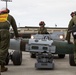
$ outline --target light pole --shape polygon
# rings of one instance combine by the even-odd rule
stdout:
[[[6,10],[7,8],[7,2],[12,2],[12,0],[2,0],[0,1],[5,1],[6,3]]]
[[[7,0],[6,1],[6,10],[7,8]]]

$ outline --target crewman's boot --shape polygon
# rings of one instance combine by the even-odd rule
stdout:
[[[3,65],[1,65],[1,72],[5,72],[9,69]]]

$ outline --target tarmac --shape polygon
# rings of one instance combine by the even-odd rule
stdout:
[[[55,55],[54,62],[55,65],[54,70],[46,70],[48,69],[44,70],[38,70],[35,68],[35,64],[36,60],[35,58],[30,58],[30,53],[26,52],[23,52],[23,57],[22,64],[19,66],[17,66],[13,65],[13,61],[12,63],[10,59],[8,66],[7,64],[8,70],[7,72],[2,72],[1,75],[76,75],[76,67],[74,66],[70,66],[69,61],[69,55],[66,55],[64,59],[59,59],[57,55]]]

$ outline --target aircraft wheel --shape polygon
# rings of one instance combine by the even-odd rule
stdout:
[[[32,58],[36,58],[36,54],[31,53],[30,57]]]
[[[74,61],[74,54],[69,54],[69,62],[70,66],[76,66],[76,65]]]
[[[9,54],[8,52],[5,62],[6,64],[4,65],[8,65],[9,63]]]
[[[12,56],[12,60],[14,65],[21,65],[22,61],[22,52],[21,51],[17,51],[17,50],[13,52]]]
[[[65,54],[58,54],[59,59],[60,58],[64,58],[65,56]]]

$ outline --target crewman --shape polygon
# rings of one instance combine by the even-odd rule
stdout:
[[[45,27],[45,22],[44,21],[40,21],[39,26],[40,26],[38,30],[38,34],[48,34],[47,29]]]
[[[70,37],[71,37],[71,33],[72,33],[74,40],[74,60],[76,65],[76,38],[73,34],[73,30],[70,30],[74,28],[72,27],[76,27],[76,12],[73,12],[70,14],[72,18],[71,19],[69,23],[67,32],[66,39],[67,40],[69,44],[71,44]]]
[[[5,8],[1,10],[0,13],[0,62],[1,70],[0,68],[1,72],[4,72],[8,70],[8,69],[9,68],[5,67],[6,62],[5,62],[8,52],[10,40],[10,33],[9,30],[11,25],[13,29],[15,34],[15,37],[18,38],[18,34],[17,27],[15,20],[16,19],[12,18],[14,17],[9,14],[10,10],[6,8]]]

